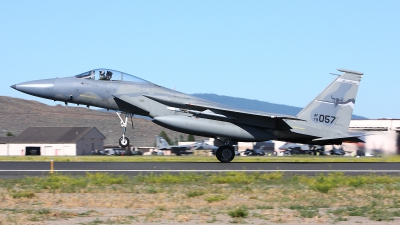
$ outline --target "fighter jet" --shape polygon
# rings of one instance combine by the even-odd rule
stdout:
[[[332,145],[332,150],[330,150],[330,155],[336,155],[343,156],[347,153],[351,153],[350,151],[346,151],[342,149],[344,148],[336,148],[336,147]]]
[[[188,152],[185,150],[216,150],[219,148],[208,144],[203,141],[192,143],[194,144],[186,145],[177,145],[173,146],[169,145],[167,141],[164,138],[157,135],[156,138],[156,146],[158,150],[171,150],[171,152],[177,154],[175,155],[190,154],[194,153],[192,152]]]
[[[233,145],[236,141],[249,142],[256,142],[270,140],[275,140],[316,145],[339,144],[343,142],[363,142],[358,136],[348,134],[348,128],[355,103],[356,96],[363,73],[344,69],[337,69],[344,74],[339,76],[303,109],[295,116],[277,114],[239,109],[235,109],[163,87],[131,75],[121,72],[108,69],[96,69],[70,77],[46,79],[26,82],[13,85],[11,87],[22,92],[39,97],[67,103],[72,103],[98,107],[116,111],[123,131],[118,143],[123,147],[129,145],[129,140],[126,136],[126,129],[128,122],[128,118],[135,114],[152,118],[153,122],[167,128],[180,132],[201,136],[215,138],[220,143],[215,155],[220,162],[231,162],[235,156]],[[121,113],[125,114],[125,118],[121,117]]]

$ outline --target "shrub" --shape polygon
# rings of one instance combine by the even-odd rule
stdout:
[[[209,203],[219,201],[226,200],[228,197],[224,195],[215,195],[207,197],[204,199]]]
[[[298,210],[298,211],[300,215],[300,217],[305,218],[311,218],[315,217],[319,215],[318,210]]]
[[[343,174],[341,173],[332,173],[327,176],[323,174],[318,175],[316,178],[312,178],[308,180],[309,186],[312,190],[314,190],[318,191],[322,193],[327,193],[332,189],[337,187],[342,183],[341,181],[345,180]]]
[[[258,205],[257,204],[256,209],[273,209],[274,207],[273,206],[265,205]]]
[[[12,193],[11,196],[14,198],[32,198],[36,195],[32,192],[21,191],[21,192]]]
[[[159,190],[153,186],[151,186],[146,189],[146,193],[151,194],[155,194],[159,193]]]
[[[240,206],[233,210],[228,212],[228,215],[232,217],[233,218],[245,218],[247,217],[249,213],[247,207],[245,206]]]
[[[38,188],[52,190],[57,190],[57,189],[61,190],[65,192],[73,192],[77,189],[85,188],[87,185],[87,181],[82,177],[75,177],[67,175],[63,175],[55,173],[55,174],[50,175],[45,177],[33,178],[27,178],[29,182],[35,183],[35,184]]]
[[[254,182],[259,175],[259,173],[248,174],[244,172],[228,172],[226,173],[222,173],[212,174],[209,179],[210,184],[211,183],[222,184],[232,184],[236,183],[241,184],[249,184]]]
[[[40,209],[36,212],[41,215],[50,214],[50,210],[48,209]]]
[[[195,191],[191,191],[187,193],[186,192],[187,197],[195,197],[204,195],[205,193],[204,191],[196,190]]]
[[[118,184],[122,184],[126,183],[127,177],[126,177],[122,175],[115,175],[107,173],[93,173],[95,174],[90,173],[86,173],[86,177],[90,184],[97,185],[107,185]]]
[[[204,180],[204,176],[202,174],[190,173],[182,173],[174,175],[175,174],[166,173],[165,173],[157,175],[157,174],[140,175],[136,177],[136,180],[142,183],[148,183],[169,184],[175,184],[190,183],[195,182],[200,180]]]

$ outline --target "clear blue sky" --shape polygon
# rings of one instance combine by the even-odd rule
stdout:
[[[21,93],[8,86],[29,80],[71,76],[96,68],[109,68],[132,74],[154,83],[188,93],[212,93],[302,107],[306,105],[335,78],[328,73],[337,73],[337,67],[361,71],[365,74],[360,86],[354,113],[369,118],[400,118],[399,91],[400,77],[400,1],[244,1],[132,1],[34,1],[2,0],[0,4],[0,60],[1,70],[0,95],[36,100],[50,104],[55,103]]]

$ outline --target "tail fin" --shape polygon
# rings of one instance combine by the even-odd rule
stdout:
[[[169,149],[171,148],[167,141],[164,138],[157,135],[156,138],[156,148],[159,150]]]
[[[329,127],[347,133],[356,99],[358,89],[363,73],[344,69],[337,69],[344,73],[333,81],[330,85],[313,100],[301,111],[298,113],[297,117],[306,121],[314,126]]]

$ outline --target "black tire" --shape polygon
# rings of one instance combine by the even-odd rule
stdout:
[[[233,160],[235,156],[235,152],[233,147],[231,146],[222,146],[218,148],[216,152],[216,156],[219,161],[223,163],[227,163],[232,161]]]
[[[119,140],[119,145],[122,147],[127,147],[128,146],[130,142],[128,138],[126,137],[125,137],[124,141],[122,136]]]

